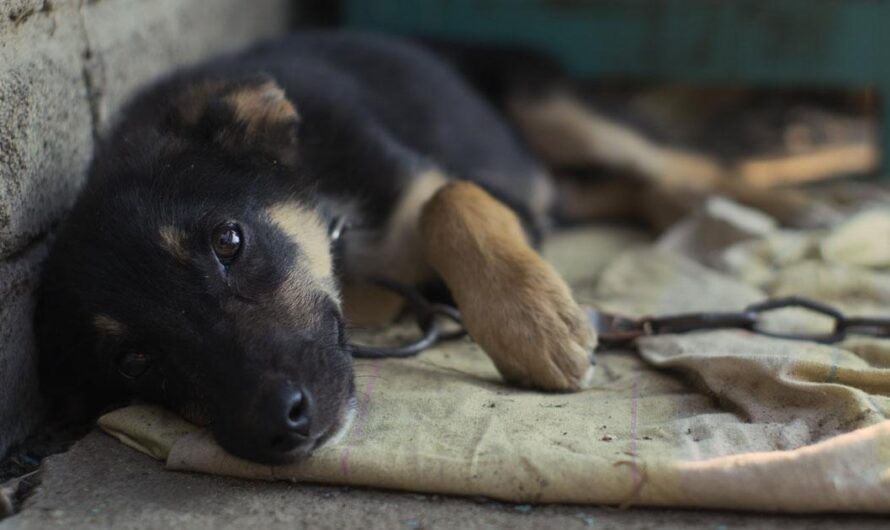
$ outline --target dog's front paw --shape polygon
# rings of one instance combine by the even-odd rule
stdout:
[[[486,288],[484,296],[475,297],[461,305],[464,321],[470,334],[490,356],[507,382],[519,386],[551,391],[577,391],[591,385],[594,369],[592,359],[597,340],[595,332],[586,316],[573,299],[568,287],[552,267],[536,254],[530,252],[517,262],[515,256]]]
[[[507,382],[515,385],[553,391],[575,391],[590,385],[593,372],[591,358],[597,339],[592,326],[573,299],[568,287],[556,271],[530,247],[517,217],[507,207],[473,184],[463,182],[446,185],[426,204],[422,218],[422,232],[425,237],[425,253],[430,263],[444,279],[456,301],[467,330],[491,358]]]

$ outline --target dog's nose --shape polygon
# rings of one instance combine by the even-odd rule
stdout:
[[[284,453],[291,451],[306,441],[310,434],[311,420],[313,409],[313,403],[311,395],[307,390],[289,385],[282,385],[278,390],[275,397],[275,402],[272,408],[270,417],[273,423],[273,435],[271,439],[271,445],[273,450]]]
[[[308,436],[310,420],[309,410],[311,406],[311,399],[308,393],[299,389],[295,389],[285,397],[285,401],[287,408],[287,424],[290,430],[299,435]]]

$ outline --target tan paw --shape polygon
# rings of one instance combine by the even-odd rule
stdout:
[[[585,315],[572,298],[568,288],[551,266],[532,253],[519,263],[510,264],[502,279],[493,281],[483,296],[465,300],[461,307],[464,322],[470,334],[490,356],[506,381],[514,385],[551,391],[576,391],[590,386],[593,374],[592,354],[597,342],[595,333]]]
[[[573,299],[569,288],[555,270],[529,246],[518,219],[511,210],[477,186],[463,181],[444,186],[426,206],[422,218],[426,255],[431,265],[444,279],[456,301],[467,330],[491,358],[506,380],[515,385],[553,391],[573,391],[589,386],[593,371],[591,356],[597,340],[593,328]]]

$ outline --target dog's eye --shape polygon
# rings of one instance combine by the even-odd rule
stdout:
[[[243,239],[242,232],[236,223],[223,223],[215,228],[213,232],[211,243],[214,252],[219,260],[224,263],[231,262],[238,254],[241,248]]]
[[[137,378],[145,373],[151,365],[152,360],[151,356],[140,352],[132,351],[125,351],[118,359],[117,366],[119,373],[125,377],[131,379]]]

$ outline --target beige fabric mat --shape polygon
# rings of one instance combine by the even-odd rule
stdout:
[[[307,463],[273,468],[245,462],[225,454],[205,432],[157,408],[136,405],[104,415],[99,425],[126,443],[165,461],[167,468],[255,478],[369,486],[460,495],[481,495],[514,502],[553,502],[729,508],[799,512],[836,511],[890,512],[890,340],[851,338],[835,346],[770,339],[741,331],[717,331],[648,338],[639,342],[640,355],[627,351],[600,353],[594,388],[578,394],[546,394],[505,387],[489,360],[468,339],[435,348],[411,360],[357,361],[358,416],[350,432],[339,444],[319,450]],[[828,232],[784,232],[758,214],[718,199],[653,245],[627,229],[602,227],[564,233],[551,241],[546,252],[568,278],[580,300],[633,315],[736,309],[769,296],[793,293],[815,297],[861,314],[890,316],[890,210],[871,210]],[[773,325],[816,331],[826,323],[799,312],[785,310],[773,316]]]

